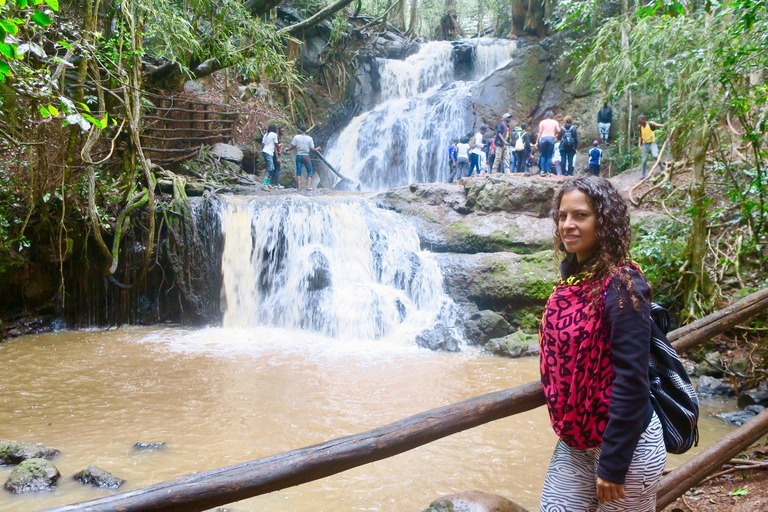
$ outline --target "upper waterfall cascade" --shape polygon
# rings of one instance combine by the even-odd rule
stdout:
[[[424,45],[419,52],[403,60],[379,59],[380,88],[379,105],[353,119],[346,128],[329,142],[327,158],[342,174],[359,183],[362,190],[383,190],[416,182],[447,181],[449,172],[447,149],[451,141],[479,127],[472,126],[471,97],[474,81],[455,81],[452,45],[446,42],[431,42]],[[474,41],[472,75],[475,80],[482,79],[509,61],[516,43],[506,40],[480,39]]]
[[[416,228],[394,212],[380,209],[365,199],[334,198],[310,199],[295,196],[281,199],[230,199],[222,215],[224,250],[222,262],[223,284],[222,296],[225,302],[224,327],[246,327],[263,325],[311,330],[333,338],[368,340],[386,338],[402,343],[411,342],[417,333],[439,322],[451,323],[454,303],[444,293],[440,270],[432,254],[421,250]]]

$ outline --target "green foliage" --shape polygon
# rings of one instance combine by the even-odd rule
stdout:
[[[686,227],[672,219],[657,228],[644,233],[634,240],[631,251],[633,258],[642,268],[652,287],[655,301],[667,305],[675,304],[682,293],[676,286],[681,277],[681,270],[685,263],[685,253],[688,235]]]

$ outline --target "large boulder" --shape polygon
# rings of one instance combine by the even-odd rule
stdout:
[[[442,324],[439,324],[431,329],[426,329],[416,336],[415,340],[417,345],[434,351],[459,352],[460,341],[455,336],[451,330]]]
[[[7,465],[18,464],[26,460],[36,458],[51,459],[57,456],[60,452],[56,449],[47,447],[41,444],[20,441],[8,440],[0,440],[0,465]]]
[[[19,493],[43,491],[52,489],[61,475],[57,468],[48,460],[40,458],[33,458],[24,461],[14,468],[5,484],[5,488],[12,493]]]
[[[699,377],[697,385],[698,394],[702,396],[732,396],[734,392],[733,386],[722,380],[709,376],[704,375],[704,376]]]
[[[89,465],[89,466],[72,476],[77,481],[85,485],[89,485],[102,488],[117,489],[124,483],[124,480],[115,476],[109,472],[94,465]]]
[[[558,278],[554,262],[553,251],[543,251],[535,254],[523,255],[508,253],[474,254],[437,254],[437,260],[443,273],[445,289],[454,300],[465,302],[473,302],[483,309],[503,310],[509,307],[516,310],[533,305],[543,305],[551,293]]]
[[[482,310],[471,314],[461,322],[464,336],[468,343],[478,345],[484,345],[494,338],[499,338],[508,334],[510,328],[509,324],[503,316],[493,311],[487,310]]]
[[[537,335],[525,333],[524,331],[520,330],[501,338],[493,339],[486,346],[486,350],[496,355],[513,358],[536,355],[539,355],[539,339]]]
[[[212,146],[210,151],[212,155],[217,156],[218,158],[239,164],[243,161],[244,155],[242,150],[235,146],[223,143],[217,143]]]
[[[407,187],[398,187],[378,196],[378,203],[386,208],[390,208],[409,218],[418,230],[423,247],[433,251],[466,253],[487,252],[512,252],[524,254],[535,252],[551,247],[552,241],[552,221],[547,217],[558,179],[542,180],[499,174],[485,175],[461,180],[459,184],[432,183],[426,184],[413,184]]]
[[[526,509],[504,497],[487,493],[480,491],[474,490],[460,493],[439,498],[431,503],[429,508],[425,509],[424,512],[527,512]]]

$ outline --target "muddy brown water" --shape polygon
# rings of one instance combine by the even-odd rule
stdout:
[[[0,511],[28,511],[98,498],[114,492],[86,487],[71,480],[72,474],[93,463],[127,480],[121,492],[194,473],[241,462],[360,432],[430,409],[537,379],[537,358],[511,360],[471,352],[444,355],[407,345],[334,341],[304,332],[270,328],[190,330],[170,327],[130,328],[111,331],[82,331],[23,337],[0,344],[3,373],[0,383],[0,438],[26,440],[58,448],[63,453],[53,461],[63,475],[55,492],[21,495],[0,491]],[[555,441],[544,407],[463,432],[389,459],[366,465],[325,479],[232,504],[233,509],[247,511],[421,511],[439,496],[472,489],[501,494],[535,511],[549,457]],[[729,431],[729,427],[709,414],[733,405],[711,402],[703,411],[701,445],[684,456],[670,457],[668,467],[676,466]],[[139,442],[167,442],[165,450],[139,453],[131,447]],[[4,482],[12,468],[0,468],[0,481]]]

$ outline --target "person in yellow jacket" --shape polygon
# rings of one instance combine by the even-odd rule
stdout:
[[[646,120],[645,115],[641,114],[638,117],[638,123],[640,131],[638,146],[641,150],[642,158],[642,178],[645,178],[646,174],[646,167],[649,151],[654,158],[658,158],[659,153],[655,135],[654,128],[664,127],[666,125]],[[660,166],[663,171],[664,167],[663,162],[660,162]]]

